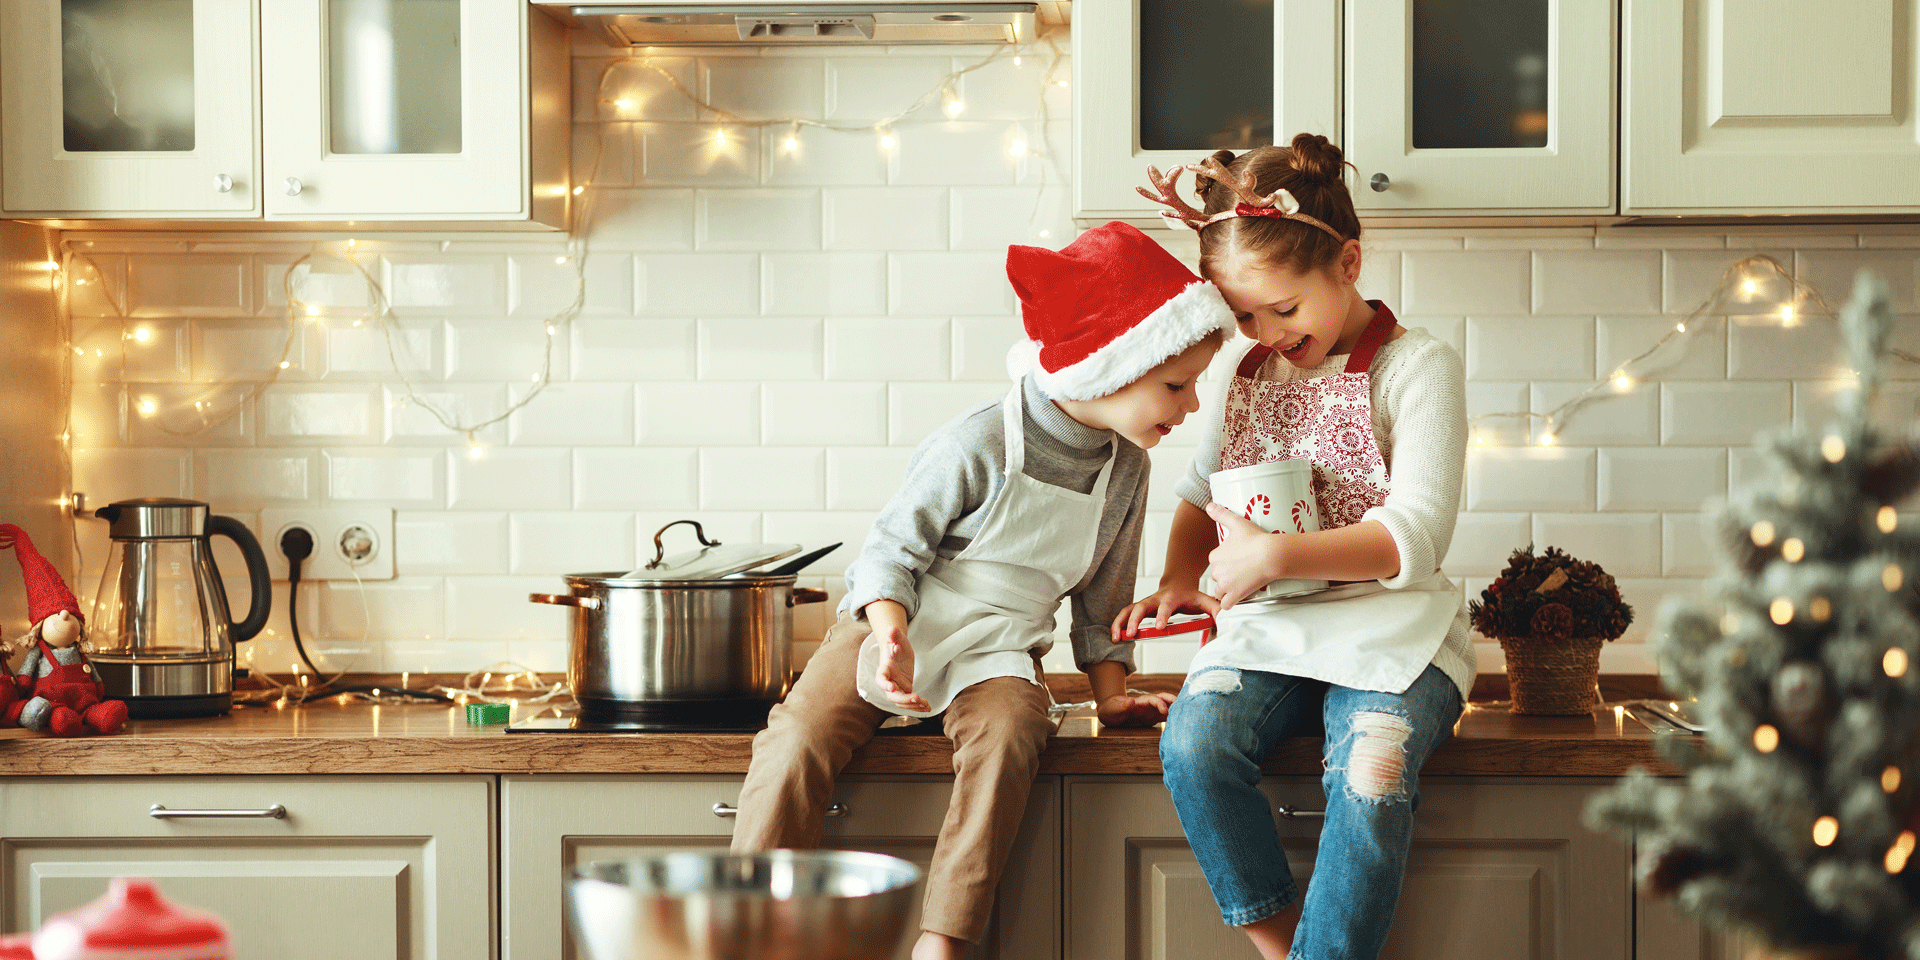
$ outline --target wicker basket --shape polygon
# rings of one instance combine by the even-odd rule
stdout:
[[[1513,713],[1531,715],[1586,715],[1595,709],[1599,653],[1605,638],[1596,636],[1555,640],[1527,637],[1500,637],[1499,642],[1504,652]]]

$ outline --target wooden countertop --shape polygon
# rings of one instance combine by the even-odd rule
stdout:
[[[744,734],[505,733],[503,726],[469,726],[462,708],[431,704],[344,704],[328,699],[292,706],[241,706],[220,718],[131,721],[119,735],[57,739],[18,729],[0,730],[0,776],[443,774],[743,774],[749,764],[752,736]],[[1501,702],[1473,705],[1423,770],[1425,776],[1614,777],[1639,764],[1670,776],[1675,773],[1656,753],[1655,735],[1628,711],[1606,706],[1580,718],[1512,716]],[[1157,729],[1103,729],[1085,710],[1064,717],[1060,731],[1041,758],[1041,774],[1159,774]],[[952,748],[943,736],[889,734],[877,738],[857,754],[846,772],[869,774],[950,774]],[[1284,741],[1263,768],[1273,775],[1319,775],[1321,739],[1303,736]],[[515,706],[515,721],[549,709]]]

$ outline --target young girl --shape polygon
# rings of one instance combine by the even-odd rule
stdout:
[[[1112,222],[1088,231],[1060,251],[1016,245],[1009,251],[1008,272],[1019,298],[1028,339],[1008,361],[1025,372],[1005,397],[977,405],[924,440],[909,463],[905,482],[874,523],[859,557],[849,568],[841,616],[754,744],[732,844],[736,852],[819,845],[835,776],[887,717],[941,715],[954,749],[954,792],[929,865],[916,960],[956,960],[985,933],[999,875],[1012,849],[1044,744],[1054,729],[1037,659],[1050,646],[1058,604],[1071,596],[1075,662],[1088,673],[1102,723],[1147,726],[1164,719],[1170,696],[1127,694],[1132,645],[1110,643],[1108,625],[1132,597],[1145,504],[1148,449],[1200,407],[1194,388],[1233,321],[1218,292],[1135,228]]]
[[[1462,595],[1438,569],[1456,523],[1466,438],[1462,363],[1452,348],[1419,330],[1400,327],[1386,304],[1364,300],[1354,287],[1363,266],[1358,218],[1341,177],[1342,153],[1323,137],[1302,134],[1288,147],[1260,147],[1237,158],[1224,150],[1195,167],[1204,211],[1181,202],[1172,182],[1149,170],[1170,217],[1199,230],[1201,272],[1221,289],[1243,334],[1252,339],[1179,492],[1160,590],[1128,608],[1114,623],[1114,638],[1130,637],[1144,620],[1187,609],[1214,613],[1219,635],[1196,655],[1160,741],[1164,776],[1186,833],[1227,924],[1242,928],[1265,958],[1378,958],[1387,937],[1408,861],[1420,767],[1455,724],[1476,669]],[[1323,732],[1326,809],[1314,874],[1300,912],[1287,909],[1299,898],[1266,797],[1258,790],[1261,762],[1281,738]],[[1311,460],[1322,530],[1273,535],[1212,500],[1207,478],[1215,471],[1275,460]],[[1334,581],[1325,591],[1276,601],[1240,602],[1270,582],[1284,577]]]

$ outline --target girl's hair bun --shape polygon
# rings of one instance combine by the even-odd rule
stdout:
[[[1196,176],[1194,189],[1197,196],[1201,199],[1203,204],[1211,198],[1210,191],[1217,187],[1217,182],[1211,177],[1196,170]],[[1224,168],[1228,168],[1235,158],[1234,152],[1228,150],[1219,150],[1210,156]]]
[[[1292,165],[1302,177],[1312,182],[1329,183],[1340,183],[1344,161],[1342,150],[1320,134],[1300,133],[1291,141]]]

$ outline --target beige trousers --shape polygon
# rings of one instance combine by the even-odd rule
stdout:
[[[955,787],[928,869],[922,929],[976,943],[984,936],[997,884],[1023,818],[1040,755],[1055,727],[1048,715],[1049,698],[1043,688],[1022,678],[998,677],[960,690],[944,715],[944,732],[953,744]],[[859,648],[871,629],[866,622],[842,615],[783,702],[772,710],[767,727],[755,737],[749,771],[740,796],[731,849],[738,853],[780,848],[814,848],[819,846],[836,776],[890,714],[861,699],[854,684]]]

